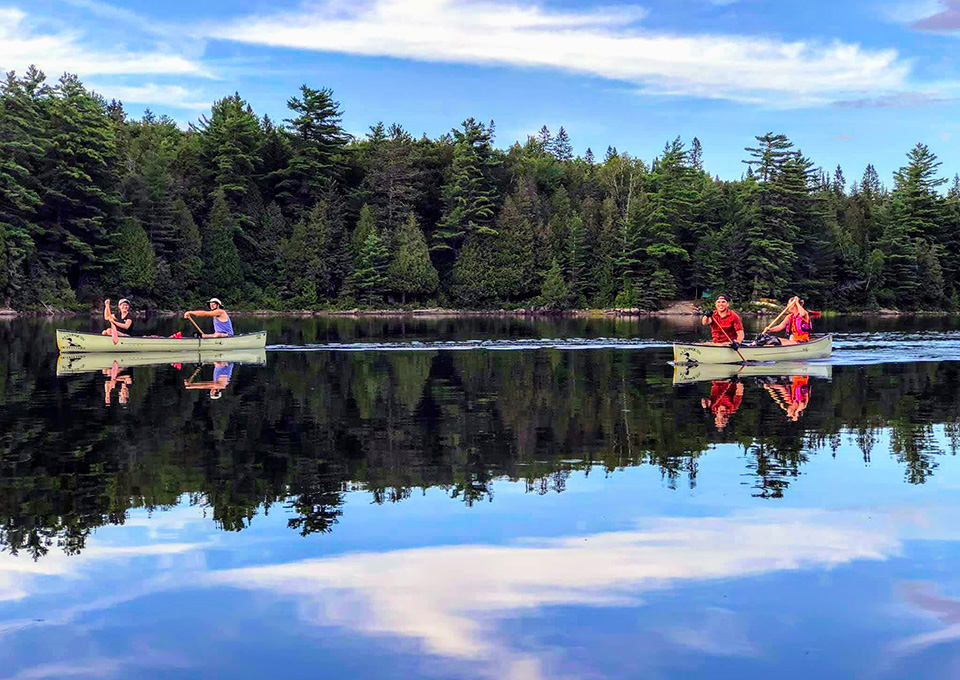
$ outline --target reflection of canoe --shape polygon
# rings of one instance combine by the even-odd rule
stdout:
[[[59,355],[57,365],[57,375],[62,376],[109,369],[116,363],[120,369],[138,366],[170,364],[178,363],[183,364],[224,362],[250,364],[266,364],[266,350],[259,350],[241,350],[219,351],[214,350],[170,352],[80,353],[65,353]]]
[[[57,344],[60,352],[107,352],[111,353],[128,352],[191,352],[212,350],[217,351],[248,349],[264,349],[266,342],[266,331],[237,335],[232,337],[199,339],[193,337],[178,339],[170,338],[120,337],[115,345],[111,337],[98,334],[84,333],[62,330],[57,330]]]
[[[729,379],[735,376],[740,377],[777,376],[808,376],[817,378],[830,379],[832,375],[832,366],[827,364],[816,364],[786,361],[766,364],[751,364],[745,365],[723,364],[677,364],[674,368],[673,384],[680,384]]]
[[[746,361],[784,361],[817,359],[829,357],[832,351],[832,335],[827,335],[808,342],[791,345],[755,347],[751,346],[741,346],[740,351]],[[673,344],[674,362],[680,364],[698,363],[703,364],[737,364],[743,361],[736,351],[725,345],[705,344]]]

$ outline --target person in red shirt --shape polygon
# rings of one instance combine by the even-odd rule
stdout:
[[[701,400],[701,404],[704,409],[709,409],[713,412],[715,424],[718,431],[723,430],[729,422],[730,416],[738,410],[742,402],[744,387],[738,380],[732,381],[713,381],[710,397]]]
[[[729,301],[727,297],[721,294],[715,300],[715,311],[711,314],[705,314],[701,319],[702,325],[709,325],[711,331],[713,344],[724,345],[729,345],[736,350],[744,341],[744,330],[742,321],[738,314],[729,308]]]

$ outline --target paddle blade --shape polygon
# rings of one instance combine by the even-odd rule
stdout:
[[[111,335],[112,341],[114,345],[118,344],[119,338],[119,333],[115,325],[111,324]]]

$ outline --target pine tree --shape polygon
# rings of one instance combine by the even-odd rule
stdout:
[[[401,126],[393,124],[386,133],[381,129],[379,133],[383,138],[372,137],[368,140],[371,150],[366,166],[364,182],[370,193],[377,212],[377,220],[388,239],[398,231],[418,199],[417,181],[419,173],[414,165],[414,147],[412,138]]]
[[[562,266],[557,262],[554,262],[545,277],[539,301],[542,306],[550,309],[563,310],[570,308],[570,293],[568,285],[564,279]]]
[[[430,295],[437,290],[439,283],[438,273],[430,260],[429,253],[425,238],[413,213],[409,213],[407,219],[397,232],[395,254],[388,270],[389,289],[400,293],[405,305],[408,295],[415,296]]]
[[[145,297],[150,294],[156,281],[157,271],[157,261],[148,237],[143,227],[133,220],[127,218],[121,226],[116,241],[116,250],[118,262],[119,285],[122,289],[140,297]]]
[[[236,225],[227,200],[223,193],[217,193],[203,234],[202,254],[203,266],[201,282],[214,295],[221,298],[240,299],[242,295],[241,287],[243,282],[243,264],[234,240]]]
[[[366,237],[359,254],[357,266],[352,275],[352,286],[356,293],[357,299],[361,304],[374,305],[382,301],[388,282],[387,271],[389,264],[389,254],[377,230],[375,229]]]
[[[283,179],[278,185],[278,200],[284,200],[295,212],[307,209],[324,193],[327,182],[339,176],[342,164],[341,155],[350,136],[341,127],[342,114],[339,103],[333,99],[333,91],[326,88],[317,90],[302,84],[300,90],[302,97],[292,97],[286,105],[298,116],[286,120],[292,134],[292,156],[287,167],[283,172]]]
[[[561,126],[556,136],[550,143],[549,150],[557,160],[564,162],[572,160],[573,156],[573,151],[569,136],[564,127]]]
[[[262,140],[262,132],[259,121],[250,106],[236,93],[231,96],[220,99],[213,104],[210,117],[203,116],[193,128],[198,134],[199,149],[207,195],[213,197],[222,192],[231,212],[238,212],[248,193],[256,187],[256,167]],[[243,219],[249,216],[239,215]]]
[[[695,170],[702,171],[703,169],[702,154],[702,146],[700,140],[696,137],[694,137],[691,145],[690,158],[690,164]]]
[[[748,236],[747,273],[752,283],[751,296],[781,296],[791,282],[796,258],[793,246],[797,230],[794,223],[791,202],[801,190],[796,184],[794,175],[785,175],[785,169],[790,161],[796,157],[792,144],[785,135],[768,134],[756,137],[760,146],[746,149],[753,157],[746,162],[755,172],[757,182],[748,195],[757,207],[756,213],[744,214],[745,232]]]
[[[176,230],[176,249],[170,262],[171,278],[174,285],[174,292],[181,300],[185,300],[191,293],[199,293],[197,286],[203,272],[203,261],[201,255],[203,246],[199,229],[186,204],[181,198],[174,203],[174,222]]]
[[[546,125],[543,125],[538,134],[539,149],[541,153],[546,153],[550,151],[553,139],[551,132]]]
[[[487,127],[471,118],[463,122],[462,131],[454,129],[454,153],[450,180],[443,188],[444,214],[434,233],[434,249],[450,251],[455,255],[467,237],[475,233],[495,234],[492,224],[498,199],[493,173],[499,162],[492,146],[492,135]]]
[[[0,270],[0,300],[3,304],[26,303],[25,288],[28,284],[27,262],[34,251],[34,236],[38,235],[37,210],[41,204],[41,187],[35,178],[43,161],[43,132],[39,98],[42,93],[43,74],[32,67],[23,79],[17,79],[13,72],[8,73],[5,80],[0,83],[0,237],[3,260]]]
[[[121,207],[117,174],[118,161],[113,130],[103,100],[89,93],[75,76],[65,74],[54,88],[47,105],[48,127],[44,169],[38,174],[38,181],[44,188],[43,202],[38,212],[41,229],[41,259],[52,271],[66,276],[73,290],[87,290],[86,296],[95,296],[104,270],[115,262],[110,244],[117,230]]]
[[[585,162],[591,166],[595,164],[595,158],[592,149],[588,147],[584,156]]]

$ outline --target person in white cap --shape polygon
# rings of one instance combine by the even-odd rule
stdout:
[[[211,317],[213,321],[214,332],[210,334],[203,333],[201,337],[206,338],[217,338],[230,337],[234,336],[234,332],[231,320],[222,303],[219,299],[214,297],[209,300],[209,310],[198,310],[188,311],[184,313],[184,318],[199,317]]]
[[[118,336],[128,336],[133,335],[134,318],[131,313],[131,307],[129,302],[126,298],[122,298],[118,303],[119,317],[112,312],[110,299],[106,299],[104,303],[104,320],[110,324],[110,327],[102,331],[102,335],[107,336],[111,336],[113,327],[116,327]]]

